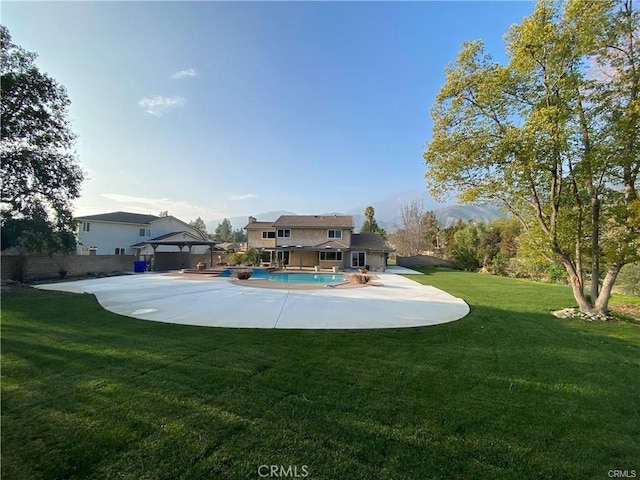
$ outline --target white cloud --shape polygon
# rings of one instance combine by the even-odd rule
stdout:
[[[162,211],[168,210],[169,214],[184,221],[188,222],[198,217],[205,218],[221,218],[229,215],[224,211],[199,205],[191,204],[185,201],[178,201],[167,198],[155,198],[126,195],[111,193],[102,193],[101,197],[111,200],[119,204],[116,208],[136,213],[157,214]]]
[[[233,195],[229,197],[231,201],[232,200],[236,201],[240,200],[244,200],[258,197],[258,195],[250,193],[246,194],[240,195]]]
[[[196,76],[196,72],[193,68],[189,68],[189,69],[179,71],[173,74],[171,77],[175,79],[179,79],[187,77],[192,77]]]
[[[165,97],[159,96],[155,96],[145,97],[138,102],[138,105],[143,108],[146,113],[156,116],[163,116],[164,112],[169,109],[183,106],[185,102],[184,98],[179,96]]]

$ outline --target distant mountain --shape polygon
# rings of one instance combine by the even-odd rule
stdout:
[[[376,220],[379,226],[383,228],[389,233],[395,232],[402,223],[400,212],[403,206],[416,199],[422,200],[425,211],[433,210],[441,226],[445,227],[454,225],[459,218],[465,221],[471,220],[490,222],[497,218],[506,216],[495,207],[490,205],[477,206],[473,205],[465,205],[443,206],[436,204],[432,198],[425,192],[406,191],[383,200],[353,208],[344,212],[328,212],[318,213],[322,215],[352,215],[354,219],[355,231],[359,231],[365,220],[364,213],[365,208],[370,205],[374,207]],[[248,215],[244,216],[228,217],[233,229],[244,228],[247,224],[249,215],[256,217],[258,221],[275,221],[282,215],[296,215],[294,212],[281,210]],[[214,231],[223,218],[206,221],[207,229],[210,233]]]
[[[400,214],[402,206],[407,204],[416,199],[421,199],[425,212],[429,210],[434,210],[439,205],[429,196],[427,192],[420,192],[412,190],[408,190],[397,194],[384,200],[369,203],[352,209],[345,212],[345,214],[353,215],[357,232],[365,221],[364,213],[366,206],[372,206],[375,211],[375,218],[378,225],[389,233],[391,233],[398,229],[399,225],[402,223]]]
[[[488,223],[498,218],[503,218],[507,216],[494,206],[490,205],[456,205],[435,209],[434,212],[439,223],[443,227],[453,226],[459,218],[466,222],[469,220],[480,221]]]
[[[275,221],[282,215],[295,215],[295,213],[288,211],[271,211],[257,214],[249,214],[245,216],[228,217],[233,229],[244,228],[248,223],[248,216],[254,216],[259,221]],[[214,232],[217,227],[224,219],[224,218],[206,221],[207,231],[210,233]]]

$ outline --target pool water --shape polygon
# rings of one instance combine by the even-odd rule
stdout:
[[[319,283],[324,284],[344,281],[344,276],[341,274],[319,273],[273,273],[266,270],[254,270],[251,277],[255,279],[266,279],[271,281],[287,283]],[[232,277],[232,271],[230,268],[222,272],[218,277]]]

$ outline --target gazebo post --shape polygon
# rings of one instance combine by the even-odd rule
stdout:
[[[158,244],[154,244],[151,244],[153,251],[153,268],[152,269],[150,265],[150,270],[153,271],[155,267],[156,259],[156,250],[158,246]]]

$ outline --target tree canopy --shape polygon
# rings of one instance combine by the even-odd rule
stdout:
[[[72,203],[79,195],[84,175],[77,163],[77,157],[74,147],[76,138],[70,127],[68,116],[69,99],[65,88],[46,74],[40,71],[35,64],[36,55],[13,43],[8,29],[0,25],[1,116],[0,147],[2,186],[1,201],[2,247],[22,247],[29,251],[69,251],[75,247]]]
[[[206,236],[207,235],[207,231],[205,222],[203,221],[201,217],[197,217],[196,219],[188,223],[191,227],[195,228],[201,232]]]
[[[214,238],[219,241],[224,242],[234,242],[234,237],[232,227],[230,220],[225,217],[217,226],[214,232]]]
[[[359,233],[372,234],[377,234],[386,240],[387,234],[386,230],[379,226],[375,218],[375,210],[373,206],[367,206],[364,211],[364,215],[365,219]]]
[[[606,314],[611,290],[621,267],[638,259],[640,248],[640,207],[637,192],[640,136],[640,63],[640,16],[632,1],[593,1],[571,0],[562,3],[540,0],[532,15],[510,29],[506,38],[508,62],[505,66],[495,62],[479,40],[465,43],[457,59],[446,71],[446,81],[439,93],[432,111],[434,133],[423,156],[428,167],[426,178],[432,194],[440,199],[450,190],[457,191],[462,202],[488,201],[502,205],[520,221],[525,233],[540,255],[564,267],[581,312]],[[590,299],[583,291],[590,282]]]

